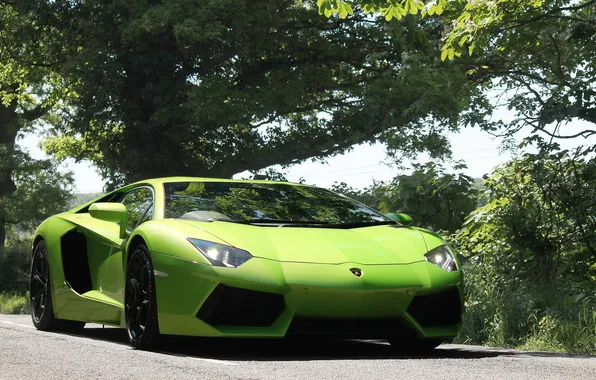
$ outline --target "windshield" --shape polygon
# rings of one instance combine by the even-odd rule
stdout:
[[[176,182],[164,184],[166,197],[165,202],[165,218],[172,218],[240,222],[333,224],[392,223],[393,221],[375,210],[348,198],[324,189],[319,188],[278,183],[216,182]]]

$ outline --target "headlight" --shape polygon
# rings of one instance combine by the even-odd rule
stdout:
[[[215,266],[227,267],[234,268],[238,267],[250,259],[253,256],[247,251],[230,246],[208,241],[198,239],[188,238],[187,240],[191,243]]]
[[[446,245],[442,245],[433,249],[425,254],[425,259],[429,262],[434,264],[444,270],[448,272],[458,271],[457,264],[455,259],[450,249]]]

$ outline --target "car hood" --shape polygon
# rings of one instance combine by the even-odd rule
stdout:
[[[259,226],[221,222],[184,221],[184,222],[211,234],[231,245],[248,251],[254,256],[278,261],[329,264],[337,264],[350,262],[368,265],[393,264],[405,264],[424,260],[424,254],[428,251],[423,234],[420,230],[398,226],[377,226],[348,229],[298,227]]]

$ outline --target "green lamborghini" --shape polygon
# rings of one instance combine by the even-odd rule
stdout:
[[[463,309],[461,265],[443,239],[429,231],[409,226],[410,218],[402,214],[385,215],[349,198],[321,188],[284,182],[174,177],[143,181],[122,188],[93,201],[47,219],[39,227],[34,237],[30,287],[31,314],[35,327],[41,330],[76,331],[88,322],[118,326],[126,329],[132,346],[141,349],[155,349],[162,335],[213,337],[279,338],[302,336],[322,336],[348,338],[386,339],[395,347],[420,350],[431,349],[458,334]]]

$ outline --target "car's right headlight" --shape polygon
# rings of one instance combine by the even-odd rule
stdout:
[[[431,250],[425,254],[425,259],[429,262],[434,264],[440,268],[448,272],[453,272],[458,270],[456,261],[453,254],[447,245],[441,245]]]

